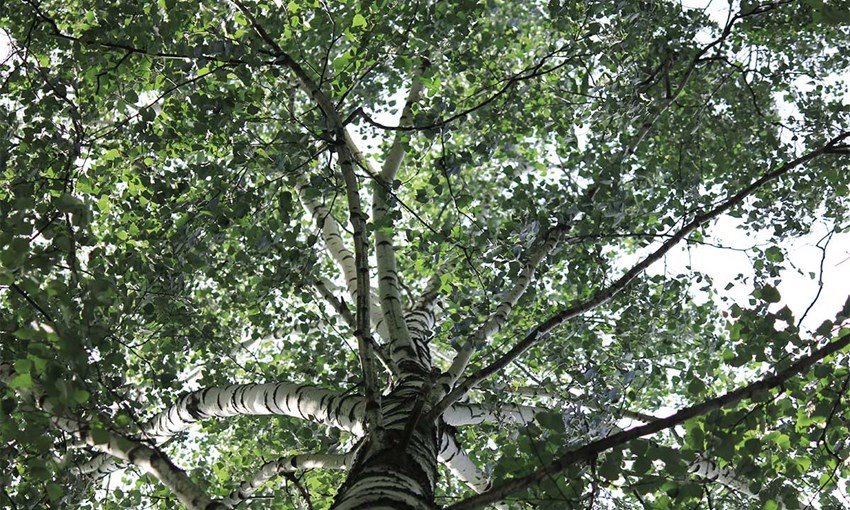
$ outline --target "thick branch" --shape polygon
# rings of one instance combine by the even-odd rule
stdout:
[[[445,510],[469,510],[478,508],[503,499],[509,495],[525,489],[564,470],[573,465],[590,460],[603,452],[638,438],[650,435],[679,425],[690,419],[702,416],[712,411],[731,406],[741,401],[780,386],[791,378],[808,370],[811,366],[827,357],[840,351],[850,345],[850,333],[800,359],[785,369],[743,387],[707,401],[683,409],[665,418],[620,432],[570,451],[549,464],[528,475],[509,480],[486,492],[453,505],[448,506]]]
[[[188,428],[191,424],[204,419],[217,417],[278,415],[295,417],[339,428],[357,435],[363,435],[364,400],[362,396],[340,394],[313,386],[284,383],[272,384],[250,384],[213,387],[188,393],[180,397],[175,404],[151,418],[142,427],[142,436],[161,442]],[[79,468],[79,472],[105,474],[118,469],[112,464],[96,457]]]
[[[285,52],[265,30],[246,6],[240,0],[233,0],[250,22],[255,31],[271,49],[278,62],[288,68],[296,77],[302,90],[313,100],[322,112],[333,136],[346,191],[346,195],[353,234],[356,275],[356,318],[357,326],[355,330],[364,382],[364,392],[366,400],[366,418],[369,425],[370,433],[379,434],[383,428],[380,407],[380,393],[377,386],[377,378],[371,346],[370,309],[370,289],[365,215],[362,209],[359,193],[359,185],[354,169],[357,162],[351,148],[351,139],[346,132],[344,124],[333,103],[301,66],[289,54]]]
[[[657,249],[634,266],[612,284],[596,292],[588,299],[558,312],[534,328],[518,343],[500,358],[467,378],[453,389],[432,411],[432,416],[437,416],[482,381],[504,369],[514,360],[545,338],[556,328],[565,322],[596,308],[607,302],[624,289],[639,275],[653,263],[661,258],[692,232],[734,207],[740,204],[757,190],[785,175],[797,167],[829,151],[850,136],[850,133],[843,133],[826,144],[772,170],[714,207],[695,216],[694,219],[670,237]]]
[[[468,485],[471,489],[480,494],[488,490],[492,487],[492,482],[486,474],[482,472],[472,461],[451,432],[445,431],[441,434],[440,443],[440,450],[438,455],[438,459],[441,463],[445,464],[454,475]]]
[[[375,236],[376,258],[378,274],[378,287],[382,316],[389,329],[390,352],[401,353],[407,351],[415,351],[404,317],[399,286],[399,280],[393,242],[392,218],[389,214],[390,202],[396,176],[405,154],[406,137],[402,132],[397,132],[387,156],[380,174],[373,184],[373,221],[376,226]],[[417,102],[423,86],[420,76],[423,68],[419,68],[413,78],[410,90],[401,115],[400,124],[409,125],[412,120],[411,106]],[[408,352],[408,359],[417,359],[414,352]],[[430,367],[422,367],[424,371]],[[395,346],[400,345],[400,349]]]

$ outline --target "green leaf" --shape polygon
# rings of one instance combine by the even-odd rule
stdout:
[[[781,298],[780,294],[776,288],[771,286],[765,286],[760,289],[760,297],[764,300],[770,303],[774,303],[779,302]]]
[[[114,149],[110,149],[104,153],[103,158],[106,161],[112,161],[117,159],[121,157],[121,152],[117,149],[112,148]]]
[[[15,389],[31,389],[33,382],[30,373],[22,373],[14,376],[9,383],[9,387]]]
[[[830,334],[832,330],[834,323],[830,320],[824,320],[821,324],[816,330],[815,333],[818,335],[825,336]]]
[[[544,412],[535,415],[535,420],[544,428],[560,432],[565,431],[565,425],[563,417],[561,414],[552,412]]]
[[[90,431],[92,439],[95,444],[108,444],[112,435],[106,430],[102,428],[98,427],[92,427],[91,431]]]
[[[109,197],[106,195],[102,195],[98,200],[97,204],[100,211],[106,213],[110,212],[110,206]]]
[[[365,27],[367,26],[367,22],[365,18],[360,13],[356,13],[354,17],[352,23],[352,27],[356,28],[361,27]]]
[[[51,482],[47,484],[46,490],[48,497],[51,501],[55,502],[61,499],[64,494],[64,489],[59,485],[55,483]]]
[[[56,199],[56,208],[61,212],[74,212],[84,208],[82,201],[69,193],[65,193]]]
[[[88,401],[90,397],[90,393],[86,390],[78,389],[80,390],[75,390],[73,394],[73,398],[77,403],[82,404]]]

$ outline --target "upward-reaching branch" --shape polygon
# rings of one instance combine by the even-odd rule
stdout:
[[[392,219],[389,214],[390,202],[394,186],[395,178],[405,155],[406,133],[397,132],[380,173],[373,183],[373,221],[376,227],[375,236],[376,257],[378,273],[378,288],[382,314],[384,321],[387,325],[389,334],[390,351],[394,356],[404,353],[407,359],[417,359],[413,342],[404,317],[399,286],[399,279],[393,243]],[[414,75],[409,93],[401,115],[400,123],[406,125],[412,124],[412,105],[418,101],[423,85],[420,79],[426,60],[422,67],[418,68]],[[427,370],[428,366],[421,369]],[[402,361],[396,358],[396,362]]]
[[[474,352],[483,345],[494,335],[500,331],[506,322],[509,314],[520,299],[525,293],[533,280],[535,273],[540,265],[557,247],[566,228],[559,226],[550,231],[546,237],[545,242],[534,251],[516,279],[513,286],[505,293],[500,304],[471,337],[467,339],[453,360],[451,365],[447,372],[439,378],[437,391],[443,391],[443,395],[450,390],[464,372]]]
[[[599,290],[593,296],[570,307],[561,310],[534,328],[519,342],[505,354],[489,365],[468,377],[455,387],[432,411],[432,416],[437,416],[485,379],[502,370],[532,347],[548,336],[553,330],[565,322],[600,306],[627,287],[631,282],[654,262],[660,259],[689,234],[713,219],[741,203],[756,191],[771,182],[785,175],[794,169],[819,156],[830,153],[846,139],[850,137],[850,132],[845,132],[820,147],[805,154],[766,173],[750,184],[714,207],[696,215],[694,219],[670,237],[658,248],[630,269],[622,276],[610,285]]]
[[[271,49],[278,63],[288,68],[296,77],[302,90],[313,100],[322,112],[334,140],[334,145],[346,189],[346,196],[353,233],[357,291],[356,302],[356,324],[355,334],[358,342],[358,348],[364,383],[364,393],[366,400],[366,416],[370,434],[377,434],[376,438],[380,437],[383,428],[380,407],[380,394],[372,349],[370,310],[370,285],[368,255],[366,237],[366,218],[361,205],[358,180],[354,169],[358,162],[356,158],[359,154],[355,153],[350,147],[353,143],[347,133],[342,119],[331,100],[307,73],[304,68],[279,46],[275,40],[268,34],[250,10],[239,0],[233,0],[249,21],[259,36]]]
[[[357,279],[354,255],[346,248],[341,235],[341,227],[326,205],[316,196],[311,196],[308,192],[308,183],[305,175],[299,174],[296,178],[295,187],[304,209],[308,211],[320,232],[322,240],[328,253],[338,266],[346,283],[346,288],[350,297],[356,300],[357,286]]]

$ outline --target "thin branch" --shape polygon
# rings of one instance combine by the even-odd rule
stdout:
[[[20,295],[32,306],[43,316],[44,316],[46,320],[52,324],[55,324],[51,316],[25,291],[21,287],[14,283],[9,286]]]
[[[551,332],[566,321],[579,316],[604,304],[624,289],[647,268],[666,254],[683,239],[696,229],[741,203],[753,193],[767,184],[785,175],[797,167],[817,157],[827,153],[832,148],[850,136],[850,131],[834,138],[826,144],[772,170],[714,207],[695,216],[694,219],[670,237],[658,248],[634,266],[612,284],[599,290],[591,297],[570,307],[563,309],[535,327],[519,342],[505,354],[489,365],[468,377],[455,387],[432,411],[436,416],[461,398],[470,390],[489,377],[502,370],[532,347],[549,336]]]
[[[17,393],[23,397],[34,401],[35,407],[50,415],[53,426],[94,449],[118,459],[131,463],[152,476],[168,488],[188,510],[222,510],[227,508],[220,503],[212,500],[191,480],[185,472],[173,464],[163,452],[146,444],[102,427],[95,428],[92,424],[66,411],[57,409],[37,381],[31,379],[31,388],[17,387]],[[17,375],[13,366],[5,362],[0,364],[0,381],[10,385]],[[105,418],[101,417],[102,421],[107,422]]]
[[[101,47],[108,50],[126,53],[122,60],[133,54],[137,54],[154,58],[188,60],[197,60],[201,59],[230,64],[249,63],[238,59],[223,59],[215,55],[208,54],[194,55],[166,52],[153,52],[144,48],[133,46],[129,44],[98,40],[90,37],[79,37],[68,34],[60,30],[56,21],[48,16],[40,9],[40,5],[32,0],[24,0],[33,10],[40,21],[49,25],[52,35],[58,38],[87,46]]]
[[[818,281],[818,289],[815,296],[797,322],[796,327],[798,331],[802,323],[819,300],[824,287],[823,275],[824,277],[824,266],[826,258],[828,246],[835,232],[834,229],[829,232],[816,243],[816,247],[821,251],[821,259],[819,264]],[[821,243],[824,243],[822,247]]]
[[[474,352],[484,346],[492,336],[498,333],[506,323],[508,316],[521,297],[525,294],[532,281],[539,266],[558,246],[566,229],[566,226],[557,226],[547,234],[545,242],[533,252],[517,277],[512,288],[504,295],[500,304],[471,337],[467,339],[453,360],[451,366],[440,380],[438,384],[442,385],[444,393],[454,385],[465,370]]]
[[[577,56],[563,57],[565,61],[547,68],[543,66],[552,58],[557,57],[568,47],[559,48],[540,58],[538,62],[509,77],[501,88],[479,103],[455,114],[427,125],[415,126],[411,125],[407,126],[400,124],[396,126],[389,126],[376,121],[361,109],[357,109],[353,114],[357,114],[372,126],[380,129],[392,131],[419,131],[437,129],[448,125],[454,121],[471,114],[480,109],[490,104],[504,95],[516,84],[551,73],[563,67]]]
[[[352,330],[356,329],[356,319],[349,309],[345,302],[338,298],[332,291],[328,282],[322,278],[315,278],[312,280],[313,286],[328,304],[342,317],[344,321]],[[400,374],[399,368],[391,358],[385,353],[383,348],[373,341],[372,346],[373,351],[383,366],[394,378]]]
[[[659,118],[668,110],[683,93],[694,73],[698,64],[707,60],[703,58],[711,49],[723,43],[729,36],[734,25],[738,21],[747,17],[767,12],[788,1],[757,5],[747,13],[740,12],[727,21],[720,36],[701,49],[692,59],[675,89],[669,93],[656,112],[642,124],[634,140],[623,153],[623,160],[632,154],[643,141]]]
[[[473,510],[503,499],[508,495],[513,494],[564,470],[573,465],[590,460],[603,452],[638,438],[650,435],[679,425],[690,419],[702,416],[712,411],[729,407],[743,400],[779,387],[791,378],[805,372],[816,363],[850,345],[850,333],[803,357],[785,369],[758,380],[748,385],[695,405],[682,409],[667,417],[617,433],[569,451],[551,463],[542,467],[528,475],[509,480],[486,492],[445,508],[445,510]]]
[[[221,502],[227,506],[234,507],[246,500],[271,479],[305,469],[323,469],[348,470],[353,457],[353,451],[346,454],[301,454],[285,456],[273,461],[263,464],[252,478],[243,482]]]

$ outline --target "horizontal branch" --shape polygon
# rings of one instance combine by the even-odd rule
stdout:
[[[353,394],[341,394],[313,386],[288,383],[271,384],[248,384],[206,388],[182,395],[172,406],[149,419],[142,427],[141,436],[161,442],[188,428],[191,424],[207,418],[219,417],[275,415],[295,417],[345,430],[355,435],[362,435],[365,404],[361,395]],[[80,468],[79,472],[95,472],[106,475],[118,468],[111,463],[96,457]]]
[[[299,454],[282,457],[274,461],[268,462],[262,465],[253,478],[244,482],[226,498],[221,501],[224,505],[235,507],[247,499],[272,478],[305,469],[325,469],[348,470],[354,454]]]
[[[495,407],[478,404],[458,403],[452,406],[442,415],[446,424],[453,426],[462,426],[479,424],[484,422],[499,423],[511,423],[526,424],[532,422],[537,414],[548,410],[543,408],[514,404],[500,404]]]
[[[850,345],[850,334],[841,337],[795,362],[785,369],[738,389],[681,410],[665,418],[660,418],[655,421],[614,434],[572,450],[552,462],[528,475],[508,480],[486,492],[445,508],[445,510],[473,510],[503,499],[507,496],[523,490],[556,474],[573,465],[591,460],[601,453],[638,438],[650,435],[679,425],[690,419],[702,416],[712,411],[728,407],[757,394],[769,391],[782,385],[789,379],[806,371],[814,364]]]

